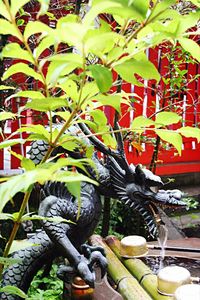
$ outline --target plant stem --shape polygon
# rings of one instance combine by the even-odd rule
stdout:
[[[29,191],[27,191],[24,195],[24,197],[16,220],[15,220],[13,228],[11,233],[9,237],[9,239],[6,245],[3,255],[3,257],[7,257],[9,253],[13,242],[15,238],[18,231],[19,227],[21,223],[21,219],[23,215],[30,197],[32,189],[30,186]],[[1,277],[3,269],[3,265],[1,263],[0,265],[0,277]]]
[[[79,96],[77,101],[77,105],[75,109],[71,112],[71,114],[69,118],[65,123],[55,139],[51,144],[46,154],[41,162],[42,163],[46,161],[50,156],[53,150],[57,145],[57,143],[59,139],[62,135],[68,128],[71,124],[72,121],[78,112],[79,112],[80,108],[84,102],[86,100],[82,100],[81,102],[82,93],[86,77],[86,64],[84,52],[84,47],[83,49],[83,76],[80,87]]]

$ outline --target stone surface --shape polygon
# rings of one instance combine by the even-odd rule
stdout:
[[[200,238],[183,238],[185,239],[173,240],[168,240],[167,242],[167,246],[174,247],[179,247],[183,249],[181,251],[177,251],[175,250],[173,251],[169,250],[171,251],[166,250],[166,256],[170,256],[183,257],[191,258],[200,259]],[[150,249],[149,250],[149,254],[147,255],[160,255],[160,250]],[[158,246],[158,242],[154,241],[155,242],[148,242],[148,244]],[[198,252],[195,252],[185,250],[188,248],[189,249],[196,249],[194,250]]]

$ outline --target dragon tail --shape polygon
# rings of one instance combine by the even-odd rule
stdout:
[[[26,293],[28,290],[30,285],[33,278],[41,268],[45,265],[49,264],[57,255],[55,255],[56,251],[54,245],[50,240],[44,231],[40,231],[28,240],[32,244],[24,249],[22,249],[13,253],[12,258],[19,260],[19,262],[17,262],[5,269],[2,280],[2,287],[9,285],[10,286],[15,286],[19,288]],[[10,300],[17,300],[22,299],[18,296],[13,294],[5,293],[0,293],[0,299],[5,300],[3,299]]]

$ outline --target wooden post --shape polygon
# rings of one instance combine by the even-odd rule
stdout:
[[[101,246],[104,248],[108,262],[108,272],[111,277],[117,286],[117,289],[119,293],[123,296],[124,300],[153,300],[140,285],[138,282],[130,273],[120,261],[113,252],[107,245],[103,240],[101,236],[95,235],[93,235],[90,239],[90,243],[95,246]]]

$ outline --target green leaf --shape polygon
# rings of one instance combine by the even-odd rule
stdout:
[[[28,24],[26,26],[24,33],[24,37],[26,41],[27,41],[30,36],[37,33],[41,33],[44,35],[42,36],[47,36],[49,34],[54,33],[54,30],[47,25],[39,21],[34,21],[32,22],[28,22]]]
[[[113,49],[114,45],[118,43],[120,39],[123,39],[123,37],[114,32],[110,32],[102,33],[101,31],[93,30],[91,35],[91,31],[90,33],[86,38],[85,40],[84,47],[86,55],[90,53],[92,53],[100,57],[100,58],[103,57],[103,54],[107,53]]]
[[[91,9],[90,10],[85,16],[83,20],[83,24],[87,26],[91,24],[98,15],[102,13],[107,11],[109,9],[122,9],[122,5],[113,1],[101,1],[101,5],[98,4],[100,3],[95,3],[93,0],[92,4],[93,4]]]
[[[80,161],[69,159],[59,159],[58,162],[41,164],[33,170],[25,172],[19,175],[14,176],[5,182],[1,183],[0,196],[1,201],[0,204],[0,213],[9,200],[13,198],[13,196],[19,192],[24,192],[28,191],[32,187],[34,183],[39,182],[37,183],[43,184],[49,180],[53,181],[66,182],[66,183],[71,182],[76,182],[83,181],[91,183],[97,185],[95,181],[81,174],[67,171],[60,170],[61,168],[66,166],[72,164],[79,167],[79,168],[83,167],[81,161],[89,163],[89,160],[78,160]]]
[[[9,20],[10,20],[10,16],[8,11],[5,5],[2,0],[0,2],[0,15],[1,15],[5,18]]]
[[[91,71],[92,75],[94,78],[100,91],[101,92],[103,93],[108,92],[112,85],[112,72],[107,68],[101,65],[95,64],[97,65],[91,65],[87,68]]]
[[[47,12],[49,8],[50,0],[38,0],[40,3],[40,9],[37,15],[37,19],[38,18],[42,15],[45,15]]]
[[[187,126],[185,127],[183,127],[177,130],[177,132],[178,132],[182,135],[189,138],[196,138],[199,143],[200,141],[200,129],[198,128]]]
[[[184,50],[189,52],[193,57],[194,58],[198,60],[200,63],[200,48],[199,46],[194,40],[186,38],[181,38],[180,37],[179,42],[184,49]]]
[[[16,88],[11,86],[1,85],[0,86],[0,90],[10,90],[8,89],[12,90],[15,90]]]
[[[17,25],[18,27],[23,25],[25,23],[24,19],[18,19],[17,21]]]
[[[16,36],[20,41],[22,38],[20,34],[14,25],[9,22],[9,21],[2,19],[0,19],[0,34],[5,35],[9,35]]]
[[[71,223],[75,224],[75,223],[69,220],[63,218],[59,216],[51,217],[44,217],[40,215],[31,215],[33,216],[28,215],[24,215],[21,220],[21,222],[23,222],[29,220],[37,220],[44,221],[42,220],[46,221],[45,220],[50,222],[59,223]]]
[[[45,97],[41,92],[37,91],[28,90],[26,91],[21,91],[15,94],[14,94],[7,98],[7,100],[12,98],[15,97],[21,97],[33,99],[38,98],[45,98]]]
[[[71,114],[67,111],[63,112],[57,112],[54,114],[60,116],[63,120],[68,121],[69,118]]]
[[[13,65],[12,65],[5,71],[3,75],[2,80],[5,80],[11,76],[17,73],[23,73],[27,76],[30,76],[42,82],[43,82],[42,76],[39,74],[34,70],[26,64],[24,63],[17,63]]]
[[[65,171],[60,171],[60,172],[56,174],[53,178],[55,181],[64,182],[68,183],[75,182],[85,181],[93,184],[97,185],[99,184],[95,181],[82,174],[71,172],[70,173]]]
[[[67,53],[65,54],[57,54],[49,57],[48,60],[49,61],[55,61],[64,63],[67,62],[72,62],[77,64],[77,67],[83,67],[83,59],[79,54],[71,53]]]
[[[198,11],[193,12],[193,11],[189,13],[188,14],[179,16],[178,21],[179,19],[179,24],[177,32],[177,37],[178,39],[180,35],[185,33],[188,29],[193,27],[196,26],[199,20],[200,16],[200,12]]]
[[[78,182],[72,182],[70,183],[71,182],[67,183],[67,187],[69,191],[78,201],[78,209],[76,219],[77,220],[79,219],[81,210],[81,186],[80,182],[76,183]]]
[[[18,138],[20,139],[5,140],[4,141],[0,143],[0,149],[6,148],[17,144],[22,144],[26,141],[23,139]]]
[[[23,158],[23,156],[22,155],[11,150],[10,149],[10,154],[15,157],[21,161]]]
[[[164,126],[173,124],[177,123],[181,120],[181,116],[180,116],[177,114],[173,112],[161,112],[157,114],[156,113],[156,117],[155,122],[159,125]]]
[[[79,21],[79,17],[75,14],[68,14],[65,16],[60,18],[57,22],[57,29],[63,29],[63,27],[64,27],[66,23],[77,23]]]
[[[135,132],[137,132],[141,134],[141,133],[145,131],[146,127],[153,126],[151,125],[155,125],[155,122],[152,120],[143,116],[139,116],[135,118],[134,119],[131,125],[131,129]]]
[[[128,6],[131,6],[133,10],[137,12],[139,16],[140,15],[144,20],[147,14],[147,12],[149,8],[149,0],[128,0]]]
[[[121,112],[121,108],[120,104],[122,99],[120,96],[116,95],[99,95],[95,97],[95,100],[97,100],[103,105],[111,106],[112,107],[118,111],[120,114]]]
[[[130,19],[135,20],[139,22],[143,21],[145,18],[147,13],[149,1],[147,0],[136,0],[132,1],[128,0],[121,0],[103,1],[97,0],[95,1],[93,0],[92,3],[93,4],[91,9],[90,10],[86,15],[83,21],[84,24],[89,25],[90,25],[97,16],[99,14],[103,13],[107,13],[118,16],[127,20]]]
[[[4,265],[11,265],[16,264],[22,262],[22,259],[11,258],[1,257],[0,258],[0,263]]]
[[[48,85],[52,87],[56,85],[58,80],[61,75],[65,75],[70,73],[71,72],[78,67],[76,63],[65,62],[64,64],[62,61],[52,61],[49,65],[46,77],[46,81]]]
[[[69,151],[75,151],[73,150],[77,149],[78,145],[76,142],[72,141],[64,141],[66,142],[61,141],[60,144],[62,147],[63,148]]]
[[[4,213],[0,213],[0,220],[13,220],[13,215],[12,214]]]
[[[18,296],[24,299],[26,299],[28,296],[21,290],[15,286],[8,285],[6,286],[5,286],[1,288],[0,289],[0,293],[4,293],[17,295]]]
[[[81,99],[81,100],[95,98],[93,97],[99,93],[99,89],[96,82],[94,81],[90,82],[86,82],[86,84],[84,86],[82,90]]]
[[[110,63],[110,61],[114,61],[118,59],[124,52],[124,50],[120,47],[116,47],[114,48],[109,52],[107,56],[107,59]]]
[[[11,0],[11,13],[14,18],[15,16],[21,7],[22,7],[31,0]]]
[[[113,149],[116,149],[117,145],[116,139],[110,134],[106,134],[108,133],[102,135],[103,142],[107,145],[105,146],[107,146]]]
[[[159,81],[160,77],[160,75],[154,64],[147,60],[139,60],[131,59],[115,66],[114,69],[125,81],[138,85],[138,82],[135,77],[134,74],[138,74],[139,75],[145,79],[154,79],[157,81]]]
[[[4,112],[0,112],[0,121],[3,121],[9,119],[14,119],[16,116],[16,114],[10,112],[2,111]]]
[[[82,144],[82,140],[81,140],[78,138],[77,137],[65,134],[65,135],[62,136],[59,141],[59,145],[60,145],[65,149],[69,151],[74,151],[76,149],[82,150],[81,149],[83,145]],[[74,162],[75,164],[77,163],[75,162]],[[85,147],[85,144],[84,145]],[[78,161],[77,162],[78,164]]]
[[[78,90],[78,86],[77,86],[76,82],[70,79],[67,80],[61,84],[58,85],[67,95],[69,97],[76,102],[79,98]]]
[[[98,129],[99,128],[103,125],[104,127],[107,123],[108,122],[104,112],[101,110],[97,109],[95,110],[94,110],[90,112],[90,116],[92,116],[94,121],[97,125]],[[101,131],[100,129],[99,131]]]
[[[13,252],[17,251],[30,247],[34,246],[38,246],[27,240],[14,240],[12,243],[12,245],[10,249],[9,254],[13,253]]]
[[[28,132],[35,133],[40,135],[47,141],[51,140],[50,139],[50,134],[46,128],[43,125],[39,124],[35,124],[37,125],[32,124],[32,125],[25,126],[18,129],[17,131],[20,132]]]
[[[78,50],[82,52],[83,48],[83,41],[86,34],[89,28],[86,26],[84,26],[80,23],[76,21],[77,22],[70,22],[62,23],[62,27],[58,29],[56,29],[56,33],[57,37],[60,42],[66,43],[70,46],[75,46]],[[67,31],[67,35],[66,33]]]
[[[190,0],[192,3],[198,7],[200,7],[200,0]]]
[[[32,56],[31,56],[27,50],[22,49],[18,43],[8,43],[3,49],[2,53],[2,57],[18,58],[21,59],[26,60],[34,64],[34,60]]]
[[[66,99],[60,98],[50,98],[50,97],[48,98],[34,99],[27,103],[26,103],[25,107],[28,108],[38,111],[44,111],[42,112],[52,111],[62,107],[68,107],[68,104]]]
[[[0,211],[1,213],[4,207],[10,199],[12,199],[14,195],[21,191],[21,192],[25,192],[29,189],[31,185],[38,181],[43,182],[43,183],[47,180],[51,180],[50,175],[49,177],[48,173],[46,169],[44,170],[39,170],[41,171],[36,170],[28,171],[22,174],[18,175],[15,176],[3,183],[1,183],[0,195],[1,199],[0,206]]]
[[[156,134],[163,140],[174,146],[177,150],[179,154],[180,155],[181,155],[182,147],[182,138],[180,134],[176,132],[168,130],[157,129],[156,131],[155,129]]]
[[[23,157],[21,161],[21,167],[23,168],[27,171],[29,171],[35,169],[35,165],[32,160],[31,160],[27,158]]]
[[[156,3],[155,7],[154,7],[149,19],[149,22],[153,20],[152,19],[156,20],[160,18],[162,18],[162,13],[163,13],[171,6],[176,3],[176,0],[162,0],[160,3]]]
[[[41,54],[42,54],[44,50],[48,49],[50,46],[55,45],[56,45],[56,41],[54,37],[50,36],[46,36],[48,37],[44,37],[40,42],[39,44],[36,48],[35,47],[33,51],[33,55],[37,60]]]

